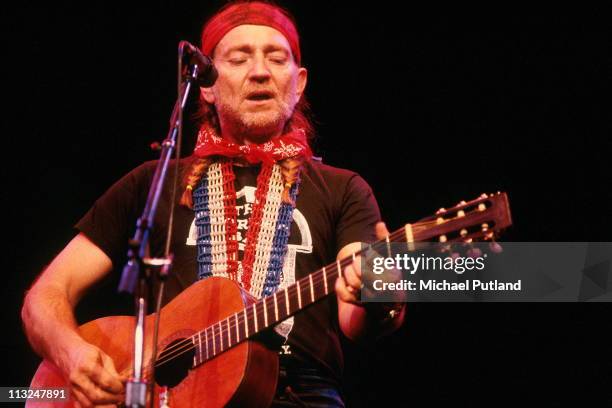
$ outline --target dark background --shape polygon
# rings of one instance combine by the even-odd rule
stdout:
[[[610,59],[609,25],[602,10],[573,10],[562,16],[519,11],[463,12],[396,8],[391,2],[348,3],[282,1],[296,16],[301,33],[303,61],[309,72],[307,95],[313,108],[319,134],[314,147],[327,163],[356,170],[373,186],[387,224],[393,229],[483,192],[508,191],[515,225],[503,238],[509,241],[609,241],[612,222],[610,107]],[[142,161],[154,158],[147,145],[164,137],[176,93],[176,45],[182,38],[199,45],[200,24],[223,2],[151,1],[146,4],[90,2],[41,6],[23,2],[3,14],[4,164],[2,168],[6,268],[2,288],[4,333],[0,345],[4,366],[0,385],[26,386],[39,362],[28,347],[20,326],[19,310],[25,288],[74,234],[71,227],[110,184]],[[347,345],[345,395],[350,406],[409,405],[499,406],[519,402],[558,406],[589,402],[612,402],[612,336],[609,332],[611,307],[607,304],[409,304],[406,323],[395,335],[363,348]],[[83,321],[123,306],[114,293],[115,282],[108,281],[78,311]]]

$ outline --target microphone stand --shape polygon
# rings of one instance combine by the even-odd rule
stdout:
[[[134,294],[135,300],[135,314],[136,320],[133,349],[134,361],[133,373],[126,386],[126,395],[125,406],[133,408],[145,408],[146,400],[148,381],[145,372],[144,353],[146,341],[145,336],[145,318],[147,311],[147,301],[151,279],[156,275],[163,282],[171,269],[172,261],[172,254],[166,253],[166,258],[149,258],[149,239],[153,225],[158,203],[160,198],[172,154],[177,144],[177,134],[179,144],[182,131],[182,114],[193,84],[197,82],[200,67],[195,63],[190,63],[184,82],[180,83],[178,97],[171,116],[170,127],[167,137],[162,144],[160,156],[154,175],[143,212],[137,223],[137,227],[133,238],[129,241],[128,260],[123,270],[119,287],[119,291]],[[156,357],[156,344],[154,344],[151,368],[150,386],[154,386],[153,368]],[[182,63],[183,46],[181,46],[179,60],[179,79],[183,76],[181,67]],[[150,403],[153,407],[153,397]],[[153,272],[156,268],[158,273]]]

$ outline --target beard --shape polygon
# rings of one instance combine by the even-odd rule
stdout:
[[[290,101],[275,99],[276,103],[273,107],[261,110],[241,110],[233,104],[223,103],[217,104],[216,108],[223,127],[231,129],[231,133],[239,139],[239,142],[244,143],[245,140],[259,144],[266,142],[277,132],[282,131],[293,112],[295,104]]]

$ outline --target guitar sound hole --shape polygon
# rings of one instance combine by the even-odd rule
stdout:
[[[171,388],[179,384],[188,374],[193,364],[195,354],[195,350],[191,341],[183,338],[174,341],[167,345],[158,357],[156,367],[155,376],[157,385],[166,386]]]

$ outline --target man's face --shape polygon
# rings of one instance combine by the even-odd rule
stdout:
[[[293,112],[295,106],[302,94],[306,83],[307,74],[305,69],[296,65],[287,39],[277,30],[268,26],[252,25],[243,25],[230,30],[216,46],[213,58],[219,75],[216,82],[212,88],[202,88],[204,98],[207,102],[215,105],[218,113],[223,134],[241,142],[246,139],[252,142],[260,143],[280,133]]]

